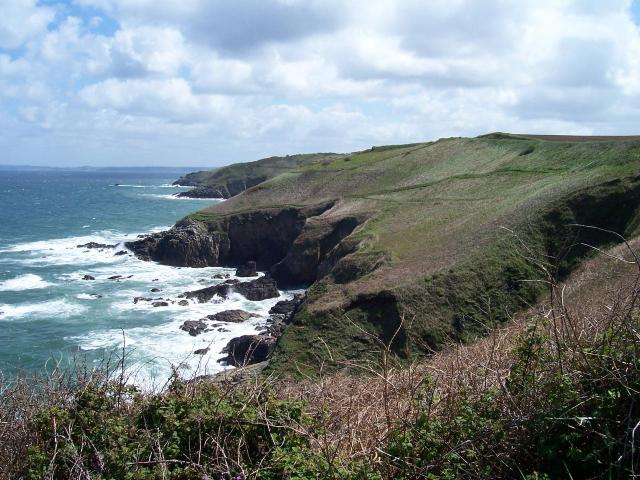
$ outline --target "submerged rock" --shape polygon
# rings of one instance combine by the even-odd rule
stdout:
[[[261,362],[268,359],[274,351],[277,339],[275,337],[263,335],[245,335],[231,339],[222,352],[227,354],[223,361],[231,365],[240,366]]]
[[[121,250],[119,251],[114,254],[115,256],[119,256],[126,255],[128,252],[125,250]]]
[[[77,248],[98,249],[106,249],[115,248],[117,244],[105,244],[94,242],[87,242],[89,243],[77,245]]]
[[[96,278],[91,275],[85,274],[82,278],[82,280],[96,280],[94,279]]]
[[[156,301],[152,303],[153,308],[154,307],[164,307],[169,306],[169,303],[165,301]]]
[[[256,261],[248,261],[245,265],[238,267],[235,274],[238,277],[254,277],[258,275],[256,269]]]
[[[188,306],[190,301],[182,299],[184,300],[180,300],[178,303],[179,306]]]

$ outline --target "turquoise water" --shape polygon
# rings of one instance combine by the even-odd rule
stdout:
[[[177,305],[179,293],[220,282],[212,277],[220,273],[233,274],[233,270],[220,268],[193,269],[169,267],[139,260],[129,254],[114,255],[124,249],[122,243],[141,234],[168,228],[185,215],[211,204],[217,200],[178,199],[173,195],[182,189],[169,185],[185,171],[71,171],[0,172],[0,361],[0,371],[10,374],[20,371],[38,371],[55,362],[65,367],[80,357],[92,363],[125,345],[138,383],[163,383],[174,366],[186,376],[216,372],[223,368],[217,361],[224,346],[234,336],[258,332],[265,323],[268,310],[279,298],[253,303],[237,295],[203,304]],[[179,329],[182,322],[230,308],[241,308],[255,313],[259,316],[242,324],[223,325],[195,338]],[[147,301],[133,303],[136,296],[166,299],[170,306],[157,308]],[[90,249],[77,247],[88,242],[118,244],[116,248]],[[193,350],[210,347],[208,356],[192,355]],[[114,275],[129,277],[122,280],[109,280]],[[95,277],[94,281],[81,279],[85,274]],[[160,292],[152,293],[150,288],[160,288]],[[280,299],[290,297],[284,291]]]

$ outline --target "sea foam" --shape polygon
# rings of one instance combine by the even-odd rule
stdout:
[[[37,303],[12,305],[6,304],[0,304],[0,320],[25,318],[31,316],[57,318],[65,318],[80,315],[86,312],[86,307],[68,302],[65,300],[55,300]]]
[[[20,291],[45,288],[52,285],[52,284],[44,280],[39,276],[34,274],[26,274],[0,282],[0,291]]]

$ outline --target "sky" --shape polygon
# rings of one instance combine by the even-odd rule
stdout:
[[[640,1],[634,0],[82,0],[0,0],[0,164],[124,166],[128,165],[215,166],[269,156],[318,151],[348,152],[378,145],[417,142],[452,136],[473,136],[494,131],[522,133],[625,135],[640,133]]]

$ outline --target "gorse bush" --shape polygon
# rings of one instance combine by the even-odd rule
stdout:
[[[347,373],[322,374],[305,380],[268,379],[240,382],[182,381],[176,378],[161,393],[143,393],[125,384],[124,376],[91,374],[67,380],[37,382],[5,381],[0,387],[0,471],[5,478],[44,479],[404,479],[511,478],[532,479],[573,478],[631,479],[640,469],[636,443],[640,432],[640,359],[639,270],[635,261],[600,258],[590,261],[567,285],[549,284],[548,302],[474,344],[454,346],[419,364],[394,363],[390,348],[383,348],[379,360],[360,365],[369,375],[354,375],[351,363]]]

